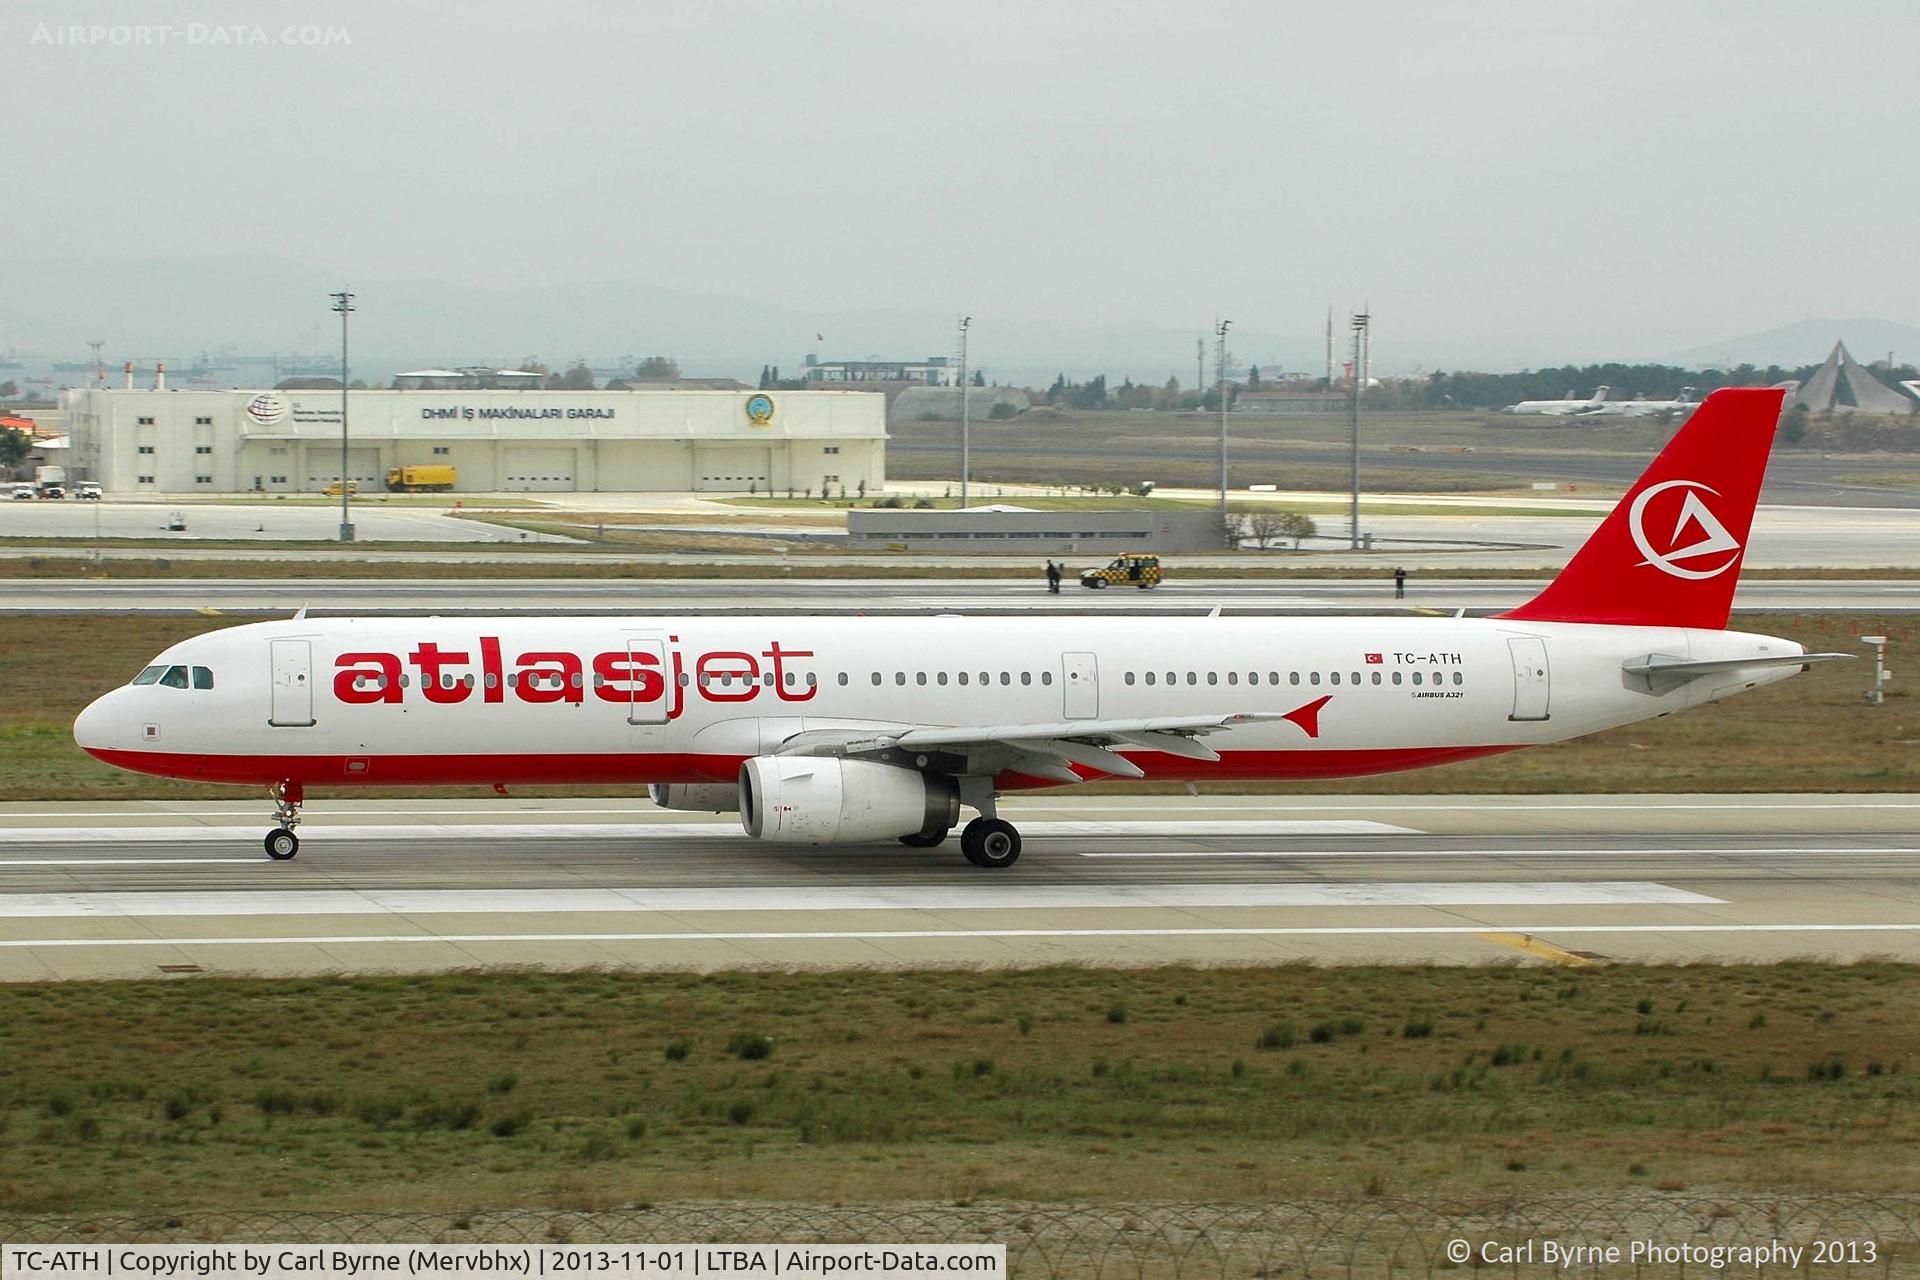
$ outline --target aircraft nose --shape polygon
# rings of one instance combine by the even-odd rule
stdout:
[[[116,748],[119,742],[119,715],[114,693],[110,692],[96,699],[83,709],[74,722],[73,733],[76,744],[90,753]]]

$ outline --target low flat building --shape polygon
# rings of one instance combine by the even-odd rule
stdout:
[[[885,400],[863,391],[594,390],[422,389],[347,392],[347,477],[365,492],[381,490],[389,468],[417,464],[454,466],[457,492],[776,491],[885,484]],[[115,493],[315,493],[336,482],[342,473],[340,391],[82,389],[66,391],[63,406],[72,439],[69,469]]]
[[[848,509],[849,546],[855,551],[900,550],[914,552],[993,554],[1067,554],[1108,557],[1125,552],[1163,553],[1223,550],[1227,545],[1217,513],[1151,510],[1072,511],[994,509],[942,510]]]
[[[1283,415],[1326,414],[1346,411],[1350,406],[1350,397],[1342,390],[1282,389],[1241,390],[1231,407],[1234,412]]]

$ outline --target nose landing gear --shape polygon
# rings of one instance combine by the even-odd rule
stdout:
[[[268,858],[278,861],[290,860],[298,853],[299,841],[293,830],[300,822],[299,810],[303,802],[303,787],[298,781],[284,781],[271,787],[269,792],[274,804],[274,817],[278,825],[265,836],[263,843]]]

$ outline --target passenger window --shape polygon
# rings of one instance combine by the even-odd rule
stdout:
[[[1463,673],[1456,670],[1452,675],[1452,683],[1456,685],[1463,685]]]
[[[948,683],[948,673],[943,671],[936,674],[936,681],[939,686],[946,686]]]
[[[1351,675],[1351,684],[1358,685],[1363,681],[1360,672],[1353,672]]]
[[[1239,681],[1239,673],[1236,671],[1231,671],[1227,673],[1227,680],[1229,685],[1238,685]]]
[[[983,686],[992,684],[991,673],[986,671],[979,672],[979,684]]]
[[[1135,685],[1135,673],[1129,671],[1124,674],[1124,683],[1129,686]]]
[[[969,684],[970,673],[964,670],[957,673],[956,679],[959,684],[964,686]]]
[[[925,672],[915,672],[915,681],[918,686],[925,686],[927,683],[927,677]]]
[[[1290,684],[1297,686],[1301,683],[1301,677],[1299,672],[1295,671],[1289,673]]]
[[[876,672],[871,673],[871,684],[874,686],[880,686],[883,681],[882,673]]]
[[[1412,684],[1419,685],[1423,683],[1423,673],[1417,670],[1412,673]]]
[[[1278,671],[1270,671],[1268,674],[1268,683],[1277,686],[1280,684],[1280,677]],[[1294,673],[1294,683],[1298,683],[1297,673]]]
[[[843,687],[847,685],[849,681],[848,673],[842,672],[838,674],[838,684]]]
[[[1340,673],[1336,671],[1329,674],[1329,682],[1333,685],[1338,685],[1342,682]]]
[[[1043,685],[1051,685],[1052,681],[1052,675],[1050,671],[1043,671],[1041,674],[1041,681]]]
[[[1382,673],[1378,671],[1371,672],[1371,681],[1376,686],[1382,684]]]
[[[1219,681],[1218,673],[1210,670],[1207,674],[1207,683],[1212,686],[1217,686]]]
[[[1394,685],[1400,685],[1403,681],[1403,673],[1396,670],[1391,675],[1391,680]]]
[[[1186,674],[1186,683],[1190,686],[1198,684],[1197,673],[1189,670]]]
[[[498,677],[496,673],[488,672],[484,678],[485,687],[490,690],[498,687]],[[376,687],[384,687],[383,679],[376,682]]]
[[[165,666],[148,666],[138,673],[131,683],[135,685],[149,685],[157,683],[166,670]]]
[[[1024,671],[1020,673],[1020,683],[1023,685],[1031,685],[1032,681],[1032,673]]]
[[[817,684],[817,679],[816,674],[812,672],[808,672],[805,676],[805,682],[808,688],[814,688]],[[841,681],[845,684],[845,677],[842,675]]]
[[[191,671],[193,687],[197,690],[211,690],[214,686],[213,675],[209,667],[202,666],[194,666]]]
[[[1156,673],[1152,671],[1148,671],[1144,673],[1145,684],[1153,686],[1156,682]]]
[[[1319,672],[1309,673],[1309,683],[1316,686],[1321,683],[1321,677]]]
[[[906,683],[906,676],[904,672],[897,671],[895,674],[895,681],[897,686],[904,686]]]
[[[1011,674],[1005,670],[1000,673],[1000,684],[1007,687],[1011,682]]]

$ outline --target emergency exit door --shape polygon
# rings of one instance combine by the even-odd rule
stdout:
[[[1097,678],[1097,661],[1094,654],[1086,652],[1070,652],[1062,654],[1064,717],[1068,719],[1088,719],[1099,715],[1099,698]]]
[[[285,727],[303,727],[315,724],[313,710],[311,643],[306,640],[272,640],[270,644],[271,688],[270,725]]]
[[[1514,703],[1510,719],[1516,721],[1543,721],[1549,719],[1550,685],[1550,670],[1545,640],[1537,637],[1509,637],[1509,645],[1514,677]]]

